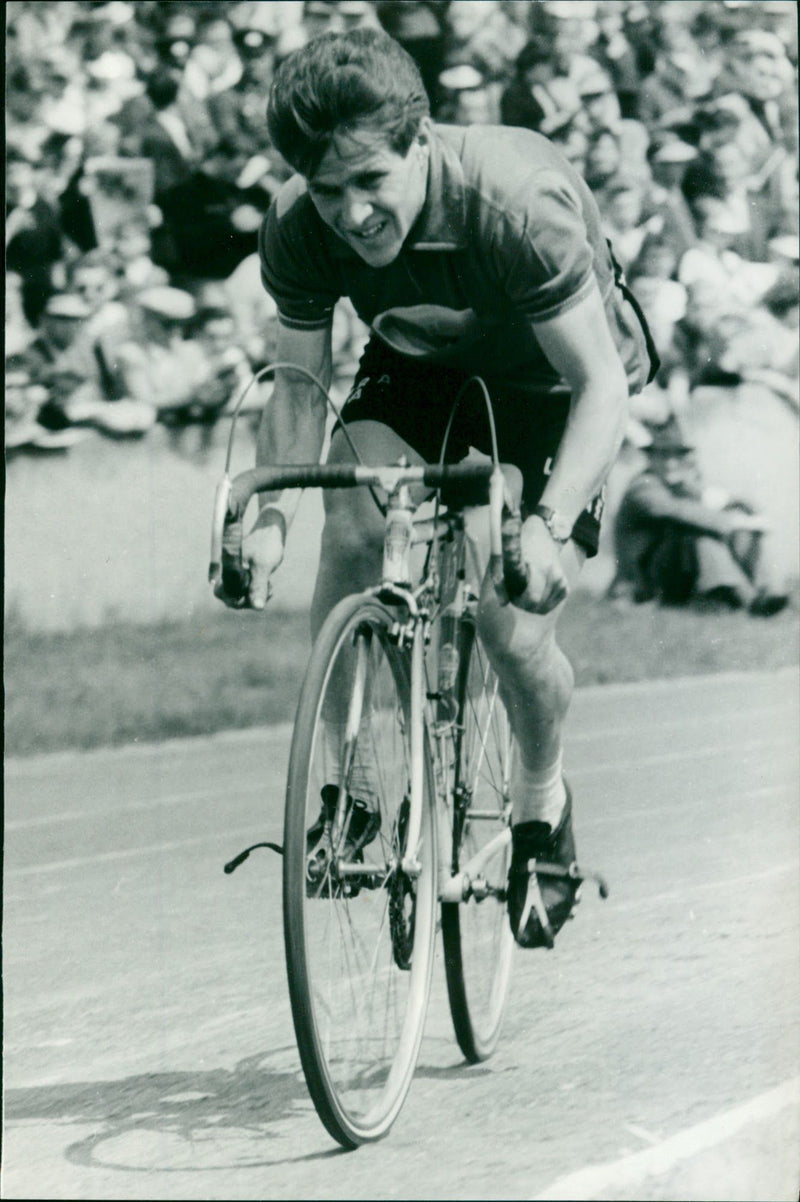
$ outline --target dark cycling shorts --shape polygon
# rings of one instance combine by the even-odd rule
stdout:
[[[438,463],[451,408],[467,376],[455,370],[399,356],[374,338],[363,353],[353,387],[340,413],[345,424],[367,419],[387,425],[427,462]],[[523,475],[522,513],[530,513],[541,497],[566,425],[570,401],[566,392],[534,396],[508,392],[505,396],[490,388],[494,411],[500,461],[515,465]],[[450,463],[461,461],[472,447],[487,455],[491,454],[490,430],[482,390],[475,383],[465,391],[450,431],[445,458]],[[579,516],[573,529],[573,537],[591,557],[597,554],[604,497],[602,490]]]

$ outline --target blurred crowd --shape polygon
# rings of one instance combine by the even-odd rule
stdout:
[[[617,258],[648,316],[663,364],[656,381],[637,401],[628,436],[633,445],[647,446],[657,425],[690,407],[695,389],[755,382],[798,411],[798,198],[797,17],[792,0],[376,0],[247,0],[240,2],[13,0],[7,5],[6,124],[6,451],[62,450],[95,431],[114,437],[140,436],[160,421],[179,439],[190,425],[209,433],[273,353],[276,315],[258,274],[257,232],[272,197],[290,172],[268,139],[264,112],[272,73],[282,58],[319,33],[380,24],[418,61],[436,119],[454,124],[504,123],[536,129],[558,144],[592,187]],[[353,371],[365,334],[346,304],[336,316],[335,361],[340,380]]]

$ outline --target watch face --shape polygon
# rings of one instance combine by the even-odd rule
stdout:
[[[568,541],[571,536],[572,530],[569,521],[555,511],[549,520],[548,525],[552,535],[557,541],[564,542]]]

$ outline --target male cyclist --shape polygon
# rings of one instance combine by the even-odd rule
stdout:
[[[480,634],[497,672],[517,744],[511,782],[512,828],[509,910],[514,936],[523,947],[549,946],[577,900],[575,880],[528,873],[532,859],[569,865],[575,860],[570,794],[562,774],[561,729],[574,682],[571,667],[555,641],[556,621],[585,557],[597,553],[603,482],[623,439],[629,395],[643,386],[654,370],[652,344],[600,231],[599,211],[583,181],[547,139],[526,130],[503,127],[445,127],[434,124],[418,69],[398,44],[382,31],[363,29],[316,39],[283,61],[275,77],[268,107],[269,136],[298,174],[283,187],[266,219],[259,239],[263,279],[280,312],[277,359],[306,367],[327,385],[331,375],[331,319],[336,300],[346,295],[373,332],[341,415],[364,463],[437,461],[454,397],[470,375],[481,374],[494,402],[501,460],[517,466],[522,478],[522,547],[531,577],[524,609],[500,604],[489,581],[484,582],[478,615]],[[321,558],[312,608],[313,633],[340,598],[374,582],[379,574],[383,519],[366,490],[334,490],[327,494]],[[326,413],[318,389],[297,373],[280,373],[260,428],[256,457],[260,464],[317,461],[322,453]],[[252,572],[249,605],[264,607],[270,575],[280,563],[297,494],[267,496],[243,550]],[[487,422],[478,390],[467,390],[449,441],[448,458],[458,461],[472,446],[487,451]],[[329,462],[352,461],[352,449],[338,427],[331,438]]]

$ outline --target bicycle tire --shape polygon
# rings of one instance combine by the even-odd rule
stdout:
[[[396,616],[376,599],[360,595],[343,599],[328,616],[314,646],[299,702],[291,750],[286,799],[283,891],[285,950],[292,1015],[304,1075],[318,1115],[332,1137],[347,1149],[385,1136],[395,1121],[411,1084],[421,1042],[432,975],[436,917],[436,856],[431,763],[426,749],[423,770],[423,808],[419,855],[421,870],[414,881],[391,863],[403,853],[403,816],[409,781],[409,656],[395,647],[390,633]],[[320,810],[320,788],[330,783],[333,757],[322,725],[323,707],[358,689],[363,688],[354,759],[366,748],[361,767],[378,746],[382,759],[374,761],[378,794],[370,803],[380,817],[380,830],[362,852],[364,875],[339,880],[330,858],[320,871],[308,856],[307,834]]]
[[[511,735],[507,716],[497,688],[497,679],[476,632],[474,619],[467,618],[462,622],[458,687],[459,718],[456,728],[451,870],[456,873],[487,841],[510,823],[508,784]],[[484,875],[492,890],[479,901],[474,895],[460,903],[442,903],[442,930],[448,998],[457,1042],[468,1063],[479,1063],[490,1057],[499,1040],[510,981],[514,943],[507,916],[505,894],[510,853],[510,844],[489,862]]]

